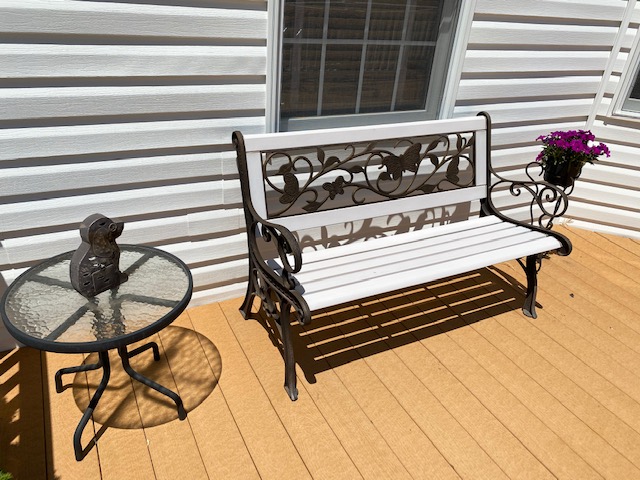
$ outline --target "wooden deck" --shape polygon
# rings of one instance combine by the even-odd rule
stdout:
[[[569,258],[554,257],[544,263],[539,279],[539,316],[535,321],[521,315],[523,273],[515,262],[316,315],[309,328],[299,329],[299,401],[291,403],[283,388],[283,361],[267,330],[259,321],[244,321],[237,310],[241,299],[190,309],[156,338],[164,354],[156,364],[145,353],[132,360],[133,367],[181,393],[189,413],[185,421],[177,421],[175,409],[156,393],[128,379],[115,363],[111,382],[94,416],[93,431],[88,426],[84,442],[94,433],[100,438],[83,462],[75,462],[71,436],[101,373],[78,374],[65,392],[56,395],[52,376],[57,369],[84,361],[82,355],[43,354],[27,348],[0,354],[0,468],[12,472],[16,479],[176,479],[282,479],[406,479],[601,478],[629,480],[640,476],[640,241],[563,228],[575,244]]]

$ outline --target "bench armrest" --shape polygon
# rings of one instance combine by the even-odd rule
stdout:
[[[487,199],[482,203],[482,210],[484,214],[496,215],[506,221],[522,225],[528,228],[543,232],[558,239],[563,246],[557,253],[561,255],[567,255],[571,252],[572,246],[568,238],[563,235],[551,230],[554,220],[564,214],[568,207],[568,198],[564,190],[548,182],[534,179],[531,170],[540,164],[533,162],[526,166],[526,174],[529,180],[513,180],[505,178],[491,170],[491,176],[498,180],[488,185]],[[492,197],[496,191],[508,191],[513,197],[522,197],[525,204],[529,202],[528,206],[530,218],[530,224],[510,218],[499,212],[492,201]]]

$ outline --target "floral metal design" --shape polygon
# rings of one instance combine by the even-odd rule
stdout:
[[[552,184],[535,179],[534,176],[540,176],[542,173],[542,166],[536,162],[531,162],[525,167],[525,172],[529,180],[522,181],[518,181],[506,179],[499,175],[491,168],[491,174],[499,180],[493,183],[489,188],[489,198],[497,190],[506,188],[513,196],[518,197],[528,194],[531,198],[528,205],[530,223],[546,229],[551,229],[554,219],[563,216],[568,207],[568,198],[566,194],[563,190]],[[540,172],[536,175],[535,169],[540,169]]]
[[[475,182],[475,168],[473,155],[475,143],[475,133],[458,133],[448,136],[428,137],[424,143],[410,139],[398,139],[393,147],[378,146],[379,142],[373,142],[365,146],[349,145],[343,148],[347,152],[342,158],[332,153],[336,147],[316,147],[316,152],[300,154],[283,151],[266,152],[263,161],[263,176],[269,189],[277,195],[277,202],[268,202],[269,218],[300,213],[299,208],[309,213],[322,210],[326,204],[340,200],[340,205],[333,204],[327,208],[357,205],[379,201],[473,186]]]

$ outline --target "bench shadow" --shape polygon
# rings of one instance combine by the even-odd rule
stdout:
[[[462,275],[362,300],[315,312],[309,325],[303,327],[295,319],[292,323],[296,361],[309,383],[315,383],[317,374],[363,358],[458,329],[509,312],[516,312],[522,315],[521,309],[524,303],[526,288],[516,280],[501,270],[485,268]],[[267,331],[272,342],[282,352],[282,344],[272,321],[261,312],[253,315]]]

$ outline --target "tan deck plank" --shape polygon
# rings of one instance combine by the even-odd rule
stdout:
[[[633,371],[640,371],[640,334],[626,325],[592,302],[589,297],[575,294],[575,289],[568,287],[556,279],[552,284],[545,279],[538,284],[538,290],[544,299],[544,308],[539,308],[540,312],[546,309],[552,311],[556,319],[624,365],[628,365]],[[503,270],[491,269],[495,272],[503,272]],[[524,281],[523,275],[520,279]]]
[[[41,352],[30,347],[0,352],[0,417],[2,424],[0,428],[0,468],[6,472],[10,472],[15,479],[46,478],[47,474],[45,424],[41,368]]]
[[[311,477],[299,454],[271,404],[252,368],[243,350],[232,330],[219,304],[193,308],[188,312],[196,331],[213,341],[220,352],[223,364],[223,371],[218,385],[225,397],[248,450],[261,478],[279,480],[283,478],[291,478],[302,479]],[[256,338],[243,348],[251,349],[253,342],[267,341],[267,338]]]
[[[541,317],[537,324],[541,329],[544,323],[544,332],[554,332],[552,335],[555,340],[574,355],[635,400],[640,402],[640,377],[623,365],[614,360],[582,337],[559,323],[551,321],[548,317]],[[612,299],[605,294],[599,295],[594,294],[590,284],[586,284],[577,276],[572,276],[575,294],[592,298],[598,305],[602,300],[608,305]],[[539,283],[553,282],[553,278],[566,274],[566,270],[559,269],[551,262],[547,262],[543,269],[547,268],[547,275],[539,275]],[[632,323],[634,318],[633,314],[626,311],[629,316],[624,323]],[[516,270],[515,275],[520,274]]]
[[[629,238],[621,236],[613,235],[608,235],[591,232],[585,230],[588,234],[592,234],[598,235],[604,238],[610,242],[618,246],[628,252],[629,261],[633,262],[637,262],[640,258],[640,240],[633,238]],[[576,229],[570,229],[576,231],[581,229],[574,228]]]
[[[433,444],[425,430],[425,419],[419,417],[429,415],[436,419],[433,423],[452,425],[456,420],[443,418],[447,413],[438,405],[434,405],[434,399],[388,347],[379,348],[381,342],[359,345],[354,339],[354,328],[358,336],[371,334],[374,340],[378,338],[374,328],[366,323],[366,307],[357,305],[330,311],[317,316],[305,332],[305,339],[312,344],[317,343],[314,352],[317,362],[324,362],[333,369],[366,416],[363,422],[371,421],[412,478],[459,478],[454,469]],[[392,369],[397,378],[411,377],[409,383],[412,387],[397,391],[385,381]],[[406,390],[411,390],[414,403],[419,396],[423,400],[416,411],[425,413],[411,416],[404,406]],[[472,462],[478,445],[474,445],[467,452]],[[487,471],[501,473],[493,468]],[[348,437],[343,442],[350,442],[352,438]],[[394,476],[402,478],[399,471]],[[316,325],[322,325],[320,331]]]
[[[224,396],[218,385],[219,377],[222,372],[222,360],[216,346],[208,339],[195,331],[189,313],[185,312],[168,327],[159,333],[173,376],[188,415],[186,420],[193,432],[197,447],[209,478],[214,479],[229,479],[248,480],[260,478],[249,453]]]
[[[175,403],[164,395],[137,381],[132,381],[134,391],[146,437],[156,479],[169,479],[187,476],[192,479],[204,479],[208,476],[193,433],[188,422],[179,420]],[[160,361],[154,361],[151,350],[146,351],[130,359],[131,366],[134,370],[173,391],[179,393],[166,356],[165,350],[159,336],[156,334],[129,347],[130,350],[152,341],[157,343],[160,351]]]
[[[483,405],[487,408],[523,443],[526,448],[558,478],[602,478],[599,474],[574,451],[563,438],[526,406],[524,402],[501,383],[452,339],[456,337],[457,329],[465,330],[465,322],[456,315],[449,307],[450,297],[446,303],[434,299],[440,308],[445,308],[449,313],[450,320],[446,326],[447,333],[431,337],[423,342],[453,375],[461,381]],[[410,300],[419,303],[422,294],[410,294]],[[432,284],[426,294],[434,298],[433,291],[437,286]],[[429,311],[421,306],[425,314]],[[474,314],[470,311],[467,316]]]
[[[606,259],[606,263],[632,278],[635,278],[635,273],[640,266],[640,255],[636,255],[628,249],[611,240],[611,236],[606,237],[596,233],[576,228],[571,228],[563,227],[558,230],[571,238],[574,248],[579,252],[584,252],[602,260]]]
[[[428,316],[428,323],[421,309],[415,305],[407,304],[407,297],[402,293],[383,297],[378,301],[363,303],[359,310],[369,313],[368,320],[374,332],[382,339],[396,357],[394,364],[380,356],[368,357],[367,362],[379,361],[375,372],[384,372],[383,379],[392,392],[398,390],[403,393],[397,395],[412,415],[422,411],[427,418],[433,417],[428,432],[429,436],[461,475],[466,478],[506,475],[510,478],[529,478],[534,479],[555,478],[492,413],[487,410],[419,341],[441,331],[436,322],[437,314]],[[489,458],[502,470],[498,473],[490,473],[479,468]],[[428,396],[438,400],[437,409],[416,402],[417,398]],[[398,378],[398,360],[400,365],[410,370],[415,378]],[[459,424],[447,425],[442,421],[433,421],[443,417],[450,417]],[[416,396],[411,403],[405,401],[405,395],[411,396],[412,391]]]
[[[634,379],[630,383],[636,383],[635,377],[625,371],[626,382],[617,378],[617,374],[623,367],[617,364],[619,368],[610,371],[592,360],[577,347],[572,352],[571,341],[567,346],[567,337],[575,339],[577,335],[563,325],[560,321],[552,320],[541,312],[535,322],[528,322],[519,324],[520,329],[511,331],[535,349],[542,356],[568,376],[577,384],[630,426],[639,433],[638,424],[640,420],[640,409],[638,401],[628,390],[636,387],[628,385],[630,378]],[[539,304],[545,304],[545,290],[540,290],[538,297]],[[515,278],[520,274],[517,270],[510,270]],[[599,352],[598,356],[606,358],[603,352]],[[583,345],[589,343],[583,340]]]
[[[80,478],[90,480],[102,478],[99,462],[99,443],[90,450],[85,458],[81,462],[76,461],[73,446],[73,435],[83,413],[76,404],[74,397],[75,390],[88,395],[86,378],[85,374],[70,374],[63,376],[62,381],[63,385],[74,385],[56,394],[54,379],[56,371],[63,368],[82,364],[84,358],[82,354],[68,354],[46,353],[43,357],[43,383],[45,404],[50,408],[44,414],[49,417],[49,423],[45,422],[46,429],[45,433],[48,442],[47,449],[47,473],[49,478],[71,479]],[[90,419],[85,429],[82,438],[82,445],[86,446],[95,434],[93,423]]]
[[[291,438],[310,473],[314,479],[363,478],[322,414],[313,401],[312,396],[301,381],[299,386],[300,392],[299,398],[295,403],[290,400],[283,387],[284,369],[284,361],[279,351],[265,336],[265,329],[255,320],[245,320],[238,310],[242,299],[220,303],[220,305],[235,335],[242,344],[251,344],[252,348],[246,351],[247,358],[261,383],[271,403]],[[300,370],[298,375],[303,376]]]
[[[501,325],[501,321],[516,328],[528,319],[519,312],[521,298],[516,295],[517,301],[513,301],[513,296],[503,291],[501,284],[491,288],[483,287],[484,291],[492,295],[485,300],[502,300],[518,309],[495,315],[472,326],[494,349],[503,346],[482,364],[504,384],[514,381],[520,384],[518,388],[526,389],[522,398],[532,411],[544,409],[540,416],[546,422],[554,422],[558,425],[570,423],[573,431],[573,448],[606,476],[613,475],[620,478],[640,475],[635,466],[640,464],[640,435],[610,412],[594,399],[554,368]],[[475,338],[470,340],[465,348],[477,358],[482,358],[476,353],[479,343]],[[468,330],[462,329],[454,333],[458,337]],[[485,303],[475,299],[474,303],[479,306]],[[584,448],[584,440],[588,438],[588,448]]]

